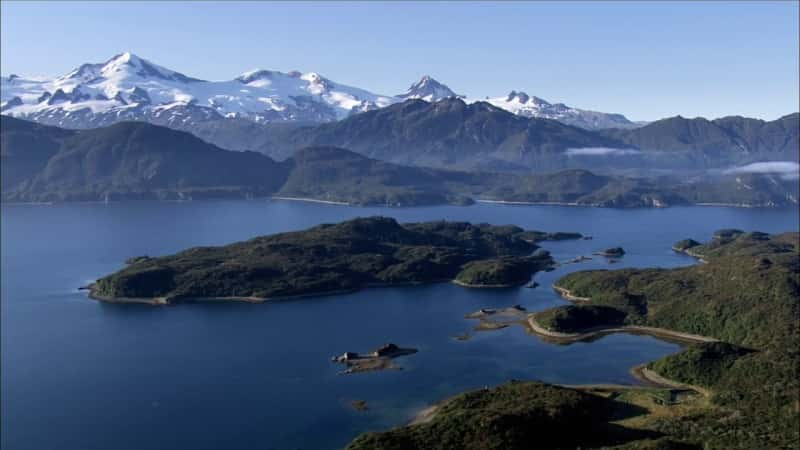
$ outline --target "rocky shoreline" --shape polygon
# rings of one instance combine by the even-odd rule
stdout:
[[[531,314],[528,318],[526,323],[530,331],[545,338],[550,338],[559,341],[559,343],[570,343],[588,340],[600,336],[617,333],[642,334],[676,341],[684,343],[701,343],[720,342],[717,339],[704,336],[678,332],[661,328],[630,325],[618,326],[599,326],[576,333],[563,333],[550,330],[540,325]]]
[[[348,351],[339,356],[332,356],[330,361],[345,365],[346,369],[340,374],[349,374],[362,372],[386,370],[401,370],[402,368],[393,363],[393,359],[403,356],[409,355],[419,352],[414,348],[402,348],[392,343],[388,343],[367,354],[362,354]]]

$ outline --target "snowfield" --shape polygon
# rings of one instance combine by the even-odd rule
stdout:
[[[69,128],[88,128],[108,125],[123,120],[142,120],[164,125],[187,124],[225,118],[240,118],[259,123],[272,122],[329,122],[410,99],[421,99],[432,103],[448,97],[464,98],[429,76],[424,76],[404,93],[395,96],[379,95],[366,90],[337,83],[314,72],[303,73],[295,71],[251,70],[229,81],[208,81],[187,76],[127,52],[115,56],[104,63],[84,64],[64,75],[53,79],[15,76],[0,77],[0,110],[3,114]],[[561,104],[552,104],[521,92],[512,91],[508,96],[488,99],[489,103],[521,116],[550,118],[589,129],[636,126],[622,115],[580,110]]]

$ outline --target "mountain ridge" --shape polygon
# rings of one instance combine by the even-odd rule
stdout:
[[[316,145],[300,147],[284,161],[278,162],[259,152],[224,150],[187,133],[142,122],[126,122],[91,130],[63,130],[9,117],[0,118],[0,141],[2,145],[2,201],[8,202],[94,201],[151,199],[182,200],[210,198],[297,197],[361,205],[405,206],[445,204],[471,204],[475,199],[500,202],[549,203],[626,208],[631,207],[663,207],[673,205],[705,203],[723,203],[747,206],[784,206],[797,204],[797,181],[768,174],[723,174],[691,181],[669,178],[635,178],[597,174],[581,169],[565,170],[539,174],[524,173],[512,174],[486,170],[469,172],[398,164],[371,158],[343,148]]]
[[[192,77],[159,65],[128,51],[100,63],[84,63],[64,75],[49,79],[28,78],[12,75],[2,78],[2,94],[0,110],[4,114],[68,128],[91,128],[128,120],[140,120],[173,127],[181,123],[236,117],[259,123],[292,122],[328,122],[410,99],[421,99],[433,102],[452,97],[466,98],[452,91],[449,87],[426,74],[405,92],[395,96],[376,94],[367,90],[335,82],[315,72],[281,71],[261,69],[252,70],[226,81],[210,81]],[[591,128],[613,124],[633,124],[619,114],[606,117],[602,113],[586,111],[558,104],[560,113],[542,117],[563,119],[575,125]],[[529,111],[522,115],[537,116]]]

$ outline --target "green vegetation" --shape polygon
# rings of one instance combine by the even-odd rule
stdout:
[[[675,244],[675,249],[689,249],[708,263],[673,269],[626,269],[614,271],[589,271],[570,274],[556,282],[574,295],[590,298],[589,302],[537,312],[534,317],[543,327],[564,332],[579,332],[598,325],[643,325],[715,337],[722,341],[690,345],[681,352],[648,364],[647,368],[668,379],[697,387],[709,397],[681,389],[625,389],[621,387],[590,387],[570,389],[534,383],[511,383],[492,389],[465,393],[444,402],[429,420],[385,432],[363,434],[350,444],[350,449],[517,449],[528,448],[599,449],[737,449],[798,448],[800,444],[800,351],[797,319],[800,315],[800,233],[772,234],[721,229],[706,245],[688,239]]]
[[[273,192],[284,182],[286,170],[283,164],[255,152],[230,152],[209,144],[187,133],[139,122],[126,122],[92,130],[72,131],[43,126],[3,116],[2,133],[3,201],[74,201],[160,199],[189,199],[229,197],[263,196]]]
[[[463,205],[472,204],[474,198],[497,201],[526,202],[550,202],[609,207],[655,207],[702,202],[720,202],[775,207],[795,203],[796,183],[761,174],[729,176],[707,181],[686,183],[673,179],[627,177],[595,174],[585,170],[560,170],[564,165],[554,165],[552,173],[498,173],[508,168],[503,158],[492,157],[493,164],[480,164],[480,171],[466,172],[407,165],[412,161],[403,159],[400,164],[377,160],[337,147],[319,146],[315,139],[300,142],[286,161],[279,163],[262,154],[245,151],[226,151],[187,133],[144,123],[120,123],[107,127],[80,131],[62,130],[4,116],[0,121],[0,141],[2,145],[2,201],[75,201],[158,199],[246,198],[272,196],[299,197],[364,205],[412,206],[449,203]],[[475,118],[468,126],[496,125],[497,115],[526,140],[538,133],[568,136],[569,147],[579,145],[587,133],[555,122],[531,126],[525,118],[470,105],[462,112]],[[457,102],[447,109],[444,101],[429,106],[447,127],[458,126],[461,118]],[[457,154],[421,151],[423,144],[409,146],[427,157],[447,159],[447,167],[460,167],[449,160],[462,156],[467,149],[459,146]],[[540,151],[562,158],[562,144],[537,142]],[[436,139],[426,128],[400,133],[417,143],[417,139]],[[500,136],[479,136],[482,131],[471,130],[468,136],[456,131],[457,138],[478,139],[486,145]],[[381,153],[378,148],[352,147],[363,153],[390,159],[399,152]],[[296,126],[277,134],[306,133],[309,129]],[[514,138],[511,152],[516,158],[520,143]],[[320,129],[338,130],[342,123],[324,125]],[[415,128],[413,114],[401,123]],[[366,134],[387,132],[383,126]],[[368,121],[369,127],[380,125]]]
[[[470,204],[471,197],[456,193],[460,189],[452,189],[453,184],[471,184],[473,176],[465,173],[447,171],[398,165],[376,160],[340,148],[330,147],[312,147],[298,150],[288,162],[292,165],[289,175],[277,196],[308,198],[342,202],[358,205],[383,205],[398,206],[452,203],[457,204]]]
[[[652,424],[652,428],[674,436],[686,436],[711,448],[796,448],[800,443],[800,386],[797,369],[800,365],[800,343],[797,319],[800,315],[800,234],[795,232],[775,235],[737,230],[719,230],[706,245],[688,239],[675,244],[675,249],[687,249],[708,263],[677,269],[627,269],[615,271],[592,271],[573,273],[559,280],[556,285],[570,290],[573,295],[591,298],[591,305],[612,307],[626,313],[625,323],[650,326],[714,337],[724,342],[693,345],[682,352],[651,363],[648,367],[669,379],[710,389],[714,393],[710,410],[662,419]]]
[[[753,352],[752,350],[723,342],[693,344],[683,351],[648,364],[648,368],[669,379],[680,380],[685,383],[698,386],[711,387],[717,384],[725,371],[729,370],[738,359]]]
[[[696,247],[700,245],[700,243],[692,239],[686,239],[679,241],[672,246],[674,250],[683,252],[691,248]]]
[[[475,261],[467,263],[455,278],[457,283],[469,286],[513,286],[525,284],[529,281],[532,273],[550,266],[553,260],[548,255],[538,257],[507,257]]]
[[[478,390],[457,395],[441,404],[429,421],[384,432],[362,434],[346,448],[350,450],[368,449],[373,450],[450,450],[454,449],[475,450],[508,450],[538,448],[546,449],[607,448],[655,448],[674,449],[694,447],[664,439],[662,433],[625,427],[613,422],[644,414],[647,410],[630,402],[621,402],[611,398],[582,391],[534,382],[510,382],[495,388]]]
[[[562,157],[566,149],[582,147],[616,147],[623,145],[617,140],[550,120],[532,120],[518,116],[483,102],[469,104],[460,99],[450,98],[433,103],[417,100],[411,100],[376,110],[350,116],[344,120],[296,130],[291,143],[284,141],[275,144],[281,147],[289,146],[292,150],[308,146],[333,146],[342,147],[383,160],[409,165],[465,169],[496,170],[520,169],[534,167],[538,160],[548,157]]]
[[[767,235],[763,233],[734,233],[724,232],[707,244],[691,247],[692,254],[701,257],[709,263],[674,269],[627,269],[612,271],[587,271],[570,274],[557,281],[557,285],[569,290],[573,295],[592,298],[592,304],[615,307],[627,313],[626,324],[643,325],[707,336],[750,348],[777,348],[785,346],[787,342],[796,342],[796,322],[800,284],[798,280],[798,233]]]
[[[655,153],[664,153],[664,161],[671,160],[675,163],[684,160],[695,165],[705,165],[711,164],[722,166],[753,162],[752,155],[762,155],[762,160],[796,160],[800,133],[800,114],[793,113],[772,121],[766,121],[738,116],[731,116],[713,120],[702,118],[689,119],[679,116],[659,120],[639,128],[628,130],[602,130],[601,134],[620,140],[631,146]]]
[[[526,257],[539,247],[534,242],[564,235],[526,231],[518,227],[456,222],[437,222],[401,224],[390,218],[373,217],[352,220],[333,225],[322,225],[303,231],[265,236],[221,247],[202,247],[189,249],[170,256],[154,258],[132,258],[124,269],[100,279],[93,286],[91,294],[100,299],[140,298],[164,298],[169,302],[196,298],[225,297],[266,298],[326,293],[357,289],[374,284],[421,283],[454,279],[466,264],[474,261],[508,257]],[[526,280],[534,271],[553,263],[548,254],[523,259],[525,264],[512,265],[514,277],[526,271]],[[466,266],[467,277],[475,271],[475,266]]]
[[[539,325],[550,330],[562,333],[575,333],[587,330],[593,327],[606,326],[616,326],[621,325],[625,322],[626,314],[621,310],[611,307],[599,305],[566,305],[568,306],[552,308],[535,313],[534,318]]]

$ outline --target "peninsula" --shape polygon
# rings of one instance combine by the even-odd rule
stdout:
[[[800,444],[797,369],[800,364],[797,318],[800,314],[800,233],[770,234],[731,229],[718,231],[705,245],[690,239],[674,244],[678,252],[691,248],[691,254],[707,263],[672,269],[595,270],[572,273],[558,280],[555,287],[571,304],[530,314],[521,309],[483,310],[466,316],[484,321],[502,313],[512,312],[504,323],[527,322],[532,332],[565,344],[613,332],[647,333],[688,343],[684,350],[631,370],[648,386],[556,386],[535,382],[514,382],[465,393],[438,403],[410,425],[379,433],[364,433],[352,442],[348,449],[528,449],[533,443],[540,448],[637,449],[646,450],[796,448]]]

